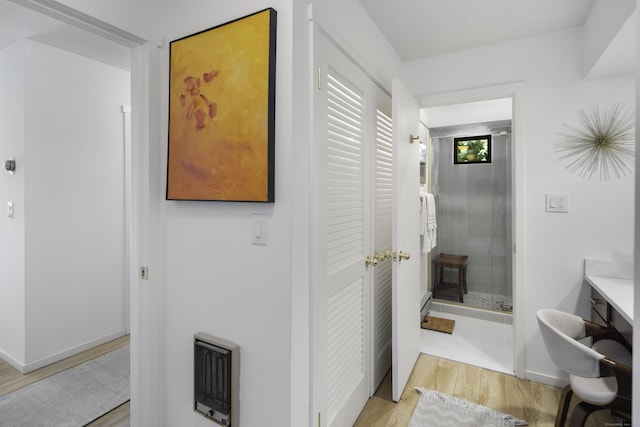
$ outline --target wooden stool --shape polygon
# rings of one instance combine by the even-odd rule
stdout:
[[[464,255],[455,255],[440,253],[433,261],[434,269],[433,290],[432,290],[434,299],[436,298],[438,293],[449,293],[458,296],[459,302],[463,303],[463,294],[467,294],[466,271],[466,264],[468,256]],[[450,268],[458,270],[458,283],[449,283],[443,282],[443,268]]]

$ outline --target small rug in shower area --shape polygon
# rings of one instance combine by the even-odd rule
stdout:
[[[425,316],[421,323],[421,328],[445,333],[452,334],[455,324],[455,320],[446,319],[430,316]]]
[[[499,412],[485,406],[436,391],[423,388],[415,387],[420,394],[416,408],[407,427],[442,427],[446,426],[467,427],[504,427],[529,425],[526,421],[505,413]]]

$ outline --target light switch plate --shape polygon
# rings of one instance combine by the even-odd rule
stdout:
[[[568,194],[546,193],[545,210],[546,212],[563,213],[568,213]]]
[[[267,245],[267,223],[265,215],[255,214],[251,216],[251,228],[252,244],[257,245]]]

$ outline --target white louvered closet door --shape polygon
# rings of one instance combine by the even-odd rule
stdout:
[[[392,250],[392,135],[391,98],[376,87],[377,91],[376,126],[376,142],[373,190],[373,230],[374,252],[383,253]],[[373,373],[372,394],[378,387],[391,366],[392,348],[392,259],[387,257],[379,262],[373,271],[373,316]]]
[[[314,52],[318,84],[314,89],[314,142],[313,161],[314,190],[313,301],[313,378],[314,426],[351,426],[368,400],[371,385],[371,275],[365,263],[366,256],[371,254],[371,174],[372,130],[372,123],[367,123],[367,111],[370,107],[370,80],[329,41],[318,28],[314,33]]]

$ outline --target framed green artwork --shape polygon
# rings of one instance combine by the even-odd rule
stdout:
[[[474,164],[491,163],[491,144],[492,140],[491,135],[484,135],[480,136],[460,137],[454,138],[453,153],[454,164]]]

